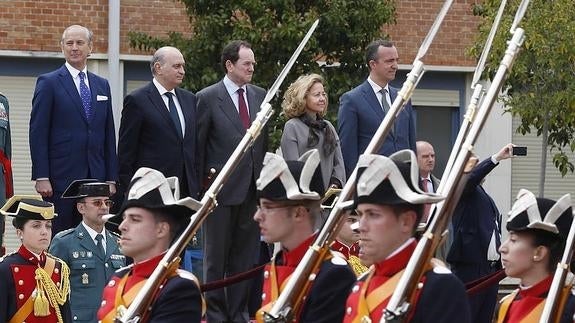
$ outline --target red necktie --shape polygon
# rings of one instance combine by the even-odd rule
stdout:
[[[426,223],[429,216],[430,208],[431,208],[431,204],[427,203],[428,204],[424,204],[424,209],[422,218],[421,222],[422,222]],[[423,191],[427,193],[428,192],[428,188],[427,183],[429,180],[426,178],[422,178],[421,181],[421,186]]]
[[[244,98],[244,89],[241,88],[237,90],[238,95],[238,99],[239,111],[240,118],[245,129],[248,129],[250,126],[250,119],[247,108],[246,102]]]

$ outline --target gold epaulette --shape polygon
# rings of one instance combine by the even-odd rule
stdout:
[[[363,273],[367,272],[369,268],[363,265],[358,257],[353,255],[350,255],[348,261],[348,262],[353,270],[357,277],[361,276]]]

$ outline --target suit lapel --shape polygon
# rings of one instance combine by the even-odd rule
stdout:
[[[234,125],[239,132],[243,134],[245,131],[244,127],[240,119],[239,114],[232,100],[230,95],[228,93],[223,81],[220,81],[218,94],[219,106],[223,112]]]
[[[59,80],[65,90],[68,94],[72,102],[76,109],[80,114],[85,123],[88,121],[86,117],[81,99],[73,79],[72,76],[64,64],[60,69],[59,74]]]
[[[106,234],[106,260],[109,259],[112,254],[117,250],[118,246],[117,237],[111,234],[109,231],[105,230]]]
[[[180,137],[170,116],[168,109],[165,104],[160,94],[157,89],[151,81],[148,87],[148,95],[150,100],[153,104],[154,107],[159,113],[163,118],[166,123],[167,123],[169,128],[172,129],[173,134],[178,138]],[[178,96],[178,101],[180,98]]]
[[[255,91],[251,85],[247,85],[247,95],[249,110],[250,121],[252,122],[256,119],[257,115],[257,114],[260,110],[261,106],[257,104],[255,96]]]
[[[376,114],[380,121],[385,117],[385,115],[381,106],[377,99],[377,97],[368,81],[366,80],[363,84],[362,90],[362,94],[370,109]]]
[[[175,90],[181,107],[185,122],[185,126],[186,130],[185,129],[184,137],[186,137],[194,132],[193,125],[195,105],[191,101],[187,95],[184,95],[182,89],[176,88]]]

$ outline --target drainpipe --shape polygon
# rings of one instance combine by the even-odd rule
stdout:
[[[120,0],[109,0],[108,31],[108,79],[111,89],[114,120],[116,132],[116,141],[118,138],[118,134],[120,122],[123,99],[124,86],[123,79],[123,71],[120,65]]]

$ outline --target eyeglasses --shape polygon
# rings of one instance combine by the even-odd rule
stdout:
[[[112,207],[114,203],[112,200],[108,199],[109,200],[96,200],[86,201],[80,202],[85,204],[89,203],[98,208],[100,208],[105,205],[107,208],[111,208]]]
[[[267,214],[274,212],[278,210],[290,208],[297,206],[295,205],[288,205],[270,206],[264,206],[258,205],[256,210],[264,213]]]

